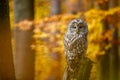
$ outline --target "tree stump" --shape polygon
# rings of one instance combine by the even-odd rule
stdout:
[[[89,80],[90,76],[93,63],[90,59],[85,56],[81,56],[80,66],[79,67],[79,71],[74,72],[79,74],[76,75],[77,79],[75,80]],[[63,80],[74,80],[70,78],[72,77],[70,76],[72,76],[68,70],[67,71],[67,66],[69,65],[67,65],[64,73]]]

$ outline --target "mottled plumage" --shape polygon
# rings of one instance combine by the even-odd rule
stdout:
[[[64,40],[65,52],[67,64],[66,69],[67,75],[65,72],[64,76],[64,80],[77,80],[77,76],[79,72],[80,62],[81,56],[84,56],[87,50],[87,44],[88,46],[87,42],[87,38],[88,28],[87,24],[82,20],[80,19],[77,19],[73,20],[69,23],[67,31],[64,37]]]

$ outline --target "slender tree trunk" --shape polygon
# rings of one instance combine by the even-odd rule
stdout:
[[[61,13],[61,0],[51,0],[51,16],[56,15]]]
[[[97,8],[101,10],[108,10],[109,8],[109,2],[106,0],[101,3],[99,0],[97,3]]]
[[[105,50],[105,54],[101,56],[99,56],[98,69],[98,79],[96,80],[110,80],[110,63],[109,59],[110,61],[109,54],[110,56],[109,52],[110,54],[110,49],[106,50],[104,49],[106,45],[110,44],[109,43],[107,39],[100,41],[102,42],[101,45],[101,49]],[[107,19],[103,20],[103,36],[104,34],[108,29],[109,31],[109,26],[107,20],[105,20]]]
[[[87,4],[87,0],[66,0],[66,2],[68,13],[75,14],[79,12],[83,12],[87,10],[88,9]]]
[[[119,22],[115,20],[117,20],[117,17],[115,14],[114,18],[116,18],[114,21],[116,23],[108,23],[106,18],[103,22],[103,33],[112,28],[116,29],[115,30],[111,36],[113,39],[112,44],[111,42],[112,46],[113,47],[109,48],[106,52],[105,50],[105,55],[100,58],[99,64],[99,68],[97,68],[101,71],[99,71],[99,75],[97,76],[99,76],[99,80],[119,80],[119,60],[118,45],[116,43],[118,40],[118,30],[116,26],[117,26],[117,22]],[[106,10],[109,8],[116,7],[118,4],[118,0],[110,0],[108,1],[110,2],[106,1],[103,3],[98,4],[99,9]],[[109,42],[106,40],[104,40],[103,45],[107,45]],[[100,46],[103,47],[105,46]]]
[[[105,46],[109,44],[109,42],[106,38],[105,40],[102,40],[101,43],[101,50],[104,50],[105,50],[105,54],[101,56],[99,56],[98,60],[99,60],[97,68],[98,69],[97,76],[97,80],[110,80],[110,73],[109,75],[110,71],[110,61],[109,54],[110,56],[109,52],[110,54],[110,49],[106,50],[103,48],[105,48]],[[103,10],[108,10],[109,6],[108,1],[106,1],[102,3],[98,1],[97,5],[98,9]],[[109,30],[109,25],[107,19],[105,19],[102,21],[103,27],[103,33],[102,31],[103,35],[104,37],[104,33],[108,30]]]
[[[27,30],[24,31],[19,28],[20,27],[15,27],[14,32],[14,52],[15,66],[16,76],[17,80],[34,80],[34,61],[35,55],[34,50],[32,50],[30,46],[32,45],[32,41],[33,41],[32,37],[33,33],[33,28],[31,28]],[[15,22],[16,24],[20,22],[20,21],[27,20],[33,20],[34,18],[34,1],[32,0],[14,0],[14,8]]]
[[[94,8],[94,0],[90,0],[90,8]]]
[[[50,73],[47,79],[50,80],[61,80],[61,72],[60,71],[61,67],[60,62],[61,64],[61,55],[59,53],[51,52],[50,55],[51,53],[51,58],[53,61],[54,62],[55,61],[59,63],[57,64],[52,66]],[[57,15],[61,13],[61,0],[51,0],[51,16]],[[56,43],[50,45],[55,45],[53,46],[57,47],[56,44]],[[56,34],[56,33],[55,32],[55,34]],[[55,57],[54,58],[54,56],[55,56]],[[57,71],[59,72],[56,72]]]
[[[109,0],[109,8],[113,8],[119,6],[119,0]]]
[[[9,4],[8,0],[0,0],[0,80],[15,80],[14,68],[13,61],[12,49],[11,40],[10,24],[9,15]]]
[[[110,60],[110,72],[111,70],[110,74],[111,80],[119,80],[119,67],[120,69],[119,62],[120,64],[119,59],[119,57],[118,44],[116,44],[118,40],[118,29],[115,29],[115,30],[112,37],[113,37],[112,48],[111,46]],[[115,25],[114,26],[115,28]]]
[[[117,19],[113,21],[115,22],[110,25],[112,29],[113,27],[114,29],[114,31],[112,37],[113,38],[111,50],[110,56],[110,60],[111,64],[110,65],[111,69],[109,70],[111,70],[110,74],[111,80],[119,80],[119,67],[120,69],[119,62],[120,64],[119,59],[119,48],[118,50],[119,47],[117,43],[118,41],[118,30],[117,25],[118,27],[117,23],[118,24],[117,18],[116,14],[114,17]],[[118,6],[119,4],[119,0],[109,0],[109,8],[113,8]]]

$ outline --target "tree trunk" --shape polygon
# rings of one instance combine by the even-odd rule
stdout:
[[[112,46],[112,47],[105,51],[105,55],[101,56],[100,59],[98,67],[99,72],[98,76],[99,80],[120,80],[118,79],[119,77],[119,70],[118,72],[119,68],[119,58],[118,49],[118,45],[113,42],[119,41],[118,40],[118,31],[117,27],[114,26],[116,26],[118,21],[117,20],[116,22],[117,18],[116,14],[114,17],[116,17],[116,19],[113,21],[116,23],[108,23],[107,19],[106,18],[103,22],[103,33],[112,28],[116,29],[115,30],[111,36],[113,39],[112,43],[108,42],[108,40],[104,40],[102,44],[104,45],[102,46],[101,44],[101,48],[104,47],[110,43]],[[98,3],[98,5],[99,9],[106,10],[109,8],[116,7],[118,4],[118,0],[108,0],[110,1],[106,1],[103,3]]]
[[[109,8],[113,8],[119,6],[119,0],[109,0]]]
[[[106,0],[102,1],[102,2],[98,0],[97,3],[97,8],[101,10],[108,10],[109,8],[109,2]]]
[[[111,44],[112,44],[110,56],[110,63],[111,61],[110,66],[110,70],[111,70],[110,74],[111,80],[119,80],[119,67],[120,69],[119,62],[120,64],[119,59],[119,47],[117,43],[118,41],[118,31],[119,31],[117,27],[118,26],[117,23],[118,25],[117,17],[115,14],[114,17],[117,18],[113,21],[115,22],[111,24],[110,27],[115,29],[114,30],[112,37],[113,39]],[[109,0],[109,8],[113,8],[118,6],[119,4],[119,0]]]
[[[48,76],[47,80],[61,80],[61,72],[60,71],[61,67],[60,62],[61,64],[61,55],[59,53],[51,51],[50,56],[51,54],[51,60],[52,58],[53,62],[55,61],[59,63],[55,65],[52,65],[50,73]],[[51,16],[57,15],[61,13],[61,0],[51,0]],[[56,43],[52,44],[54,43],[50,44],[53,45],[55,47],[57,47]],[[55,34],[56,34],[56,33],[55,32]],[[56,72],[57,71],[59,72]]]
[[[90,0],[90,4],[89,8],[90,6],[89,10],[90,9],[94,8],[95,2],[94,4],[95,1],[94,0]]]
[[[80,66],[79,66],[79,71],[73,73],[79,73],[76,75],[77,76],[77,79],[74,80],[90,80],[91,69],[92,69],[93,62],[88,58],[86,56],[81,56]],[[71,79],[71,76],[73,76],[73,75],[71,75],[71,73],[67,70],[67,67],[64,73],[63,80],[73,80],[73,79]],[[67,66],[69,66],[68,64]],[[77,64],[76,64],[77,65]],[[79,75],[78,74],[79,74]],[[78,75],[78,76],[77,75]]]
[[[51,0],[51,16],[60,14],[61,12],[61,0]]]
[[[100,41],[102,42],[101,45],[101,49],[102,49],[106,51],[105,52],[105,54],[101,56],[99,56],[98,69],[98,80],[110,80],[110,57],[109,59],[110,53],[110,47],[108,50],[105,50],[105,48],[105,46],[109,44],[108,40],[107,39]],[[106,19],[104,19],[103,22],[103,36],[104,34],[108,29],[109,31],[109,25]]]
[[[109,49],[107,50],[106,50],[104,55],[100,55],[98,58],[99,62],[98,63],[97,70],[98,68],[97,76],[97,80],[110,80],[110,73],[109,75],[110,71],[110,61],[109,54],[110,56],[109,52],[110,54],[110,49]],[[98,1],[97,4],[98,9],[103,10],[108,10],[109,7],[108,2],[109,1],[102,2],[102,3]],[[102,34],[104,37],[104,33],[108,30],[109,30],[109,25],[107,19],[105,19],[102,21],[103,27],[103,34]],[[101,46],[101,50],[105,50],[105,46],[109,44],[108,40],[106,39],[104,40],[102,40],[100,46],[101,44],[100,48]]]
[[[35,54],[31,47],[33,39],[32,37],[33,33],[33,28],[27,29],[29,30],[24,30],[24,31],[19,28],[20,27],[15,27],[14,30],[14,58],[16,75],[16,79],[19,80],[34,80],[34,68]],[[33,20],[34,18],[34,1],[32,0],[14,0],[14,11],[15,19],[14,19],[16,24],[24,20]]]
[[[8,0],[0,0],[0,80],[15,80],[14,68],[13,59],[12,51],[11,38],[10,26],[9,13],[9,4]]]
[[[87,0],[66,0],[66,2],[68,13],[75,14],[81,11],[82,12],[86,11],[88,9],[87,4]]]

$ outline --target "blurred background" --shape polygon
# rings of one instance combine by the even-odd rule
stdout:
[[[9,7],[10,21],[12,36],[12,43],[13,47],[14,61],[16,80],[62,80],[63,75],[66,63],[64,52],[63,39],[63,37],[65,33],[69,22],[73,19],[80,18],[86,21],[88,25],[89,29],[88,40],[88,46],[87,55],[94,63],[91,72],[90,80],[120,80],[120,0],[9,0]]]

